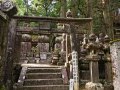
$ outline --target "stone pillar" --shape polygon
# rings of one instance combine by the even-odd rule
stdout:
[[[72,60],[73,68],[73,72],[74,86],[74,90],[79,90],[79,78],[78,65],[78,53],[75,51],[73,51],[72,54]]]
[[[108,84],[112,83],[112,65],[110,53],[110,39],[108,35],[105,35],[104,38],[101,37],[101,42],[103,39],[104,42],[103,47],[104,45],[104,57],[106,61],[105,62],[105,76],[106,82],[110,83]],[[102,37],[102,34],[101,35]]]
[[[85,87],[86,89],[87,90],[104,90],[104,88],[102,84],[100,83],[99,82],[99,76],[98,63],[98,59],[96,58],[94,58],[90,60],[90,72],[91,82],[86,83]]]
[[[105,78],[108,83],[111,83],[112,81],[112,66],[111,61],[106,61],[105,66]]]
[[[120,90],[120,41],[116,41],[118,42],[113,42],[110,47],[111,56],[112,62],[113,78],[113,82],[114,90]]]
[[[66,63],[67,65],[69,61],[68,60],[68,35],[66,33]]]
[[[62,47],[61,51],[65,51],[66,49],[65,44],[66,46],[65,34],[62,35],[62,40],[61,45],[62,43]]]
[[[90,78],[91,82],[96,83],[100,82],[99,81],[99,75],[98,64],[98,60],[96,58],[95,60],[91,60],[90,63]]]
[[[21,53],[20,51],[21,47],[21,35],[16,35],[15,50],[15,54],[16,52],[15,58],[15,60],[16,58],[15,63],[19,63],[20,59],[21,55],[20,57]]]

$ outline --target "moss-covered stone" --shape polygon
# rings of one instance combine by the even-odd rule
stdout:
[[[113,44],[115,42],[120,42],[120,39],[116,39],[111,41],[110,40],[110,44]]]

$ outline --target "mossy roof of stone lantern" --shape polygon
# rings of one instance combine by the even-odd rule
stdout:
[[[92,32],[89,36],[89,39],[91,40],[95,39],[94,40],[96,39],[96,35],[93,33]]]
[[[40,35],[42,36],[38,36],[38,41],[42,43],[43,42],[44,43],[45,42],[49,42],[49,37],[45,35]]]
[[[110,38],[107,34],[104,38],[104,41],[110,41]]]
[[[32,39],[31,35],[27,34],[22,34],[22,40],[25,41],[31,41]]]

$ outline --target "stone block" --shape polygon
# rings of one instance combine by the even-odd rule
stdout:
[[[85,87],[86,89],[87,90],[104,90],[104,88],[102,84],[101,83],[97,83],[90,82],[86,83]]]

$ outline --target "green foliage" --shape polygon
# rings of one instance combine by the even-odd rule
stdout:
[[[26,10],[25,5],[23,1],[24,0],[14,0],[12,1],[16,4],[18,11],[18,13],[17,14],[21,16],[22,14],[23,16]]]
[[[87,6],[85,0],[78,0],[78,4],[79,2],[78,7],[78,12],[80,15],[80,17],[86,17],[86,10]]]
[[[26,14],[28,14],[30,16],[47,16],[58,17],[59,16],[60,6],[60,2],[58,1],[55,2],[57,3],[52,3],[52,1],[50,0],[28,0],[28,2],[25,2],[25,0],[12,0],[15,2],[18,9],[18,15],[22,16]]]
[[[117,8],[118,10],[118,6],[120,9],[120,0],[111,0],[110,5],[111,12],[112,11],[116,11]]]

